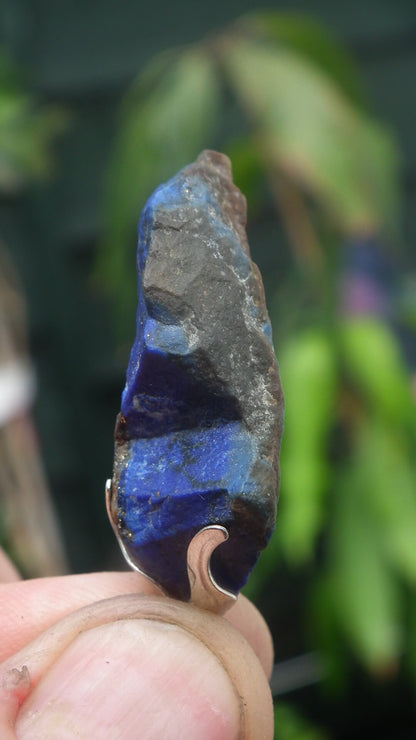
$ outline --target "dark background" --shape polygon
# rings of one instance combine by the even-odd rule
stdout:
[[[377,115],[394,130],[402,152],[404,199],[403,234],[410,246],[416,238],[416,5],[415,0],[368,0],[358,3],[317,0],[282,3],[250,0],[212,0],[208,3],[120,0],[0,0],[0,26],[3,43],[22,68],[29,87],[40,95],[42,100],[61,104],[69,113],[69,125],[55,147],[55,172],[51,182],[0,201],[0,230],[22,278],[28,306],[32,355],[38,376],[36,415],[46,467],[73,571],[84,571],[120,565],[103,505],[104,481],[111,474],[114,424],[124,380],[124,360],[112,329],[111,308],[91,278],[102,222],[103,181],[117,126],[120,99],[135,75],[156,52],[175,45],[197,40],[249,11],[261,8],[308,13],[328,26],[350,48],[358,62]],[[253,257],[263,269],[272,259],[265,246],[268,230],[261,224],[249,234]],[[296,584],[281,585],[279,595],[296,609]],[[291,651],[303,648],[294,641]],[[131,338],[135,329],[132,315]]]

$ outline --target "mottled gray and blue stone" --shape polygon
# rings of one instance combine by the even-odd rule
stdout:
[[[115,433],[115,455],[111,494],[111,517],[131,562],[162,586],[168,595],[187,600],[190,594],[186,562],[186,550],[193,536],[206,525],[221,524],[230,532],[229,540],[215,550],[210,562],[213,575],[218,584],[235,593],[243,586],[262,549],[266,546],[274,528],[279,484],[279,457],[283,418],[283,398],[260,272],[251,260],[245,230],[246,206],[244,197],[233,183],[229,159],[217,152],[204,151],[198,159],[156,190],[145,206],[139,226],[137,335],[132,350]]]

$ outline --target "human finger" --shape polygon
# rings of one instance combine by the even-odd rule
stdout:
[[[158,587],[146,578],[137,573],[129,572],[107,572],[28,580],[0,585],[0,634],[4,637],[0,642],[0,662],[16,652],[42,632],[64,616],[80,608],[101,600],[124,594],[160,594]],[[240,595],[236,603],[225,616],[245,637],[258,657],[267,676],[270,676],[273,659],[272,642],[268,628],[258,610],[244,597]]]
[[[2,665],[3,675],[2,716],[3,728],[17,728],[19,738],[39,736],[57,737],[56,728],[61,732],[71,726],[79,736],[107,738],[139,737],[144,739],[165,736],[225,739],[240,738],[270,740],[273,732],[272,701],[265,674],[253,651],[239,631],[221,617],[165,597],[133,594],[99,602],[70,614]]]

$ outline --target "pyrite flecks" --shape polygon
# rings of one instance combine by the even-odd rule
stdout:
[[[110,500],[111,517],[130,561],[160,585],[171,596],[187,600],[190,594],[186,562],[187,547],[195,534],[206,525],[219,524],[227,528],[230,538],[215,550],[210,563],[214,579],[224,588],[235,593],[243,586],[262,549],[266,546],[274,527],[279,483],[279,457],[283,418],[283,398],[260,272],[251,260],[245,232],[246,206],[244,197],[234,185],[228,157],[206,150],[190,165],[156,190],[145,206],[139,226],[138,264],[139,298],[136,339],[133,345],[115,433],[115,459]]]

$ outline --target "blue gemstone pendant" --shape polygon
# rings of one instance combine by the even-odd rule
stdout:
[[[126,382],[116,426],[113,479],[107,484],[107,505],[111,521],[128,563],[157,583],[169,595],[220,611],[237,596],[274,529],[279,483],[279,457],[283,420],[283,397],[260,274],[250,257],[245,231],[246,201],[233,183],[229,160],[222,154],[206,151],[193,163],[155,191],[146,205],[139,225],[137,334],[131,353]]]

